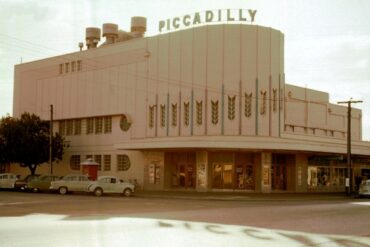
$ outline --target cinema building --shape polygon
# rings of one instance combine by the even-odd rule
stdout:
[[[329,103],[328,93],[285,83],[284,62],[284,34],[278,30],[268,27],[239,23],[196,25],[186,29],[169,32],[145,38],[146,18],[132,17],[131,32],[120,31],[116,24],[103,24],[102,34],[105,40],[100,43],[100,28],[86,28],[86,49],[81,47],[80,51],[15,66],[14,97],[14,116],[19,117],[24,112],[31,112],[50,120],[50,105],[53,105],[54,130],[65,137],[67,145],[63,160],[53,165],[53,173],[62,175],[81,171],[80,163],[87,158],[93,158],[99,165],[98,175],[112,174],[127,179],[136,180],[142,190],[239,191],[264,193],[277,192],[345,191],[345,178],[347,174],[346,152],[347,124],[347,107]],[[352,135],[353,181],[370,174],[370,143],[362,140],[362,112],[358,109],[352,109]],[[39,167],[37,173],[49,173],[48,164]],[[19,173],[24,172],[17,168],[10,168]]]

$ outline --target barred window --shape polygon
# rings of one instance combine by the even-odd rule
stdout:
[[[66,135],[72,135],[73,133],[73,120],[67,120],[66,125]]]
[[[112,131],[112,117],[108,116],[110,117],[104,117],[104,133],[111,133]]]
[[[59,121],[59,133],[61,136],[65,135],[65,121],[61,120],[63,121]]]
[[[80,170],[80,155],[72,155],[70,158],[70,169],[73,170]]]
[[[59,74],[63,74],[63,72],[64,64],[62,63],[63,64],[59,64]]]
[[[98,166],[98,170],[101,171],[101,167],[102,155],[95,155],[94,158],[95,162],[99,164]]]
[[[94,127],[94,118],[87,118],[86,129],[86,134],[90,134],[93,133]]]
[[[95,134],[99,134],[102,133],[103,118],[102,117],[98,117],[96,118],[95,119]]]
[[[65,72],[68,73],[69,73],[69,63],[65,63]]]
[[[103,156],[104,166],[104,171],[110,171],[111,169],[111,155],[105,155]]]
[[[117,155],[117,171],[127,171],[130,167],[130,161],[128,156],[126,155]]]
[[[81,133],[81,119],[78,119],[74,120],[74,135],[80,135]]]
[[[77,71],[81,71],[82,69],[82,62],[83,61],[79,60],[77,62]]]
[[[71,63],[71,72],[74,72],[76,68],[76,63],[77,62],[73,61]]]

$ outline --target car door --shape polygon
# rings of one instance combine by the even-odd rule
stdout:
[[[87,191],[87,189],[88,185],[92,182],[85,176],[79,176],[78,182],[77,182],[76,186],[76,190],[79,191]]]

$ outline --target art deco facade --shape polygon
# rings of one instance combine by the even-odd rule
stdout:
[[[99,47],[15,66],[14,103],[14,116],[18,117],[24,112],[31,112],[49,120],[49,106],[54,105],[54,130],[64,135],[69,145],[62,162],[54,165],[54,172],[61,175],[80,171],[80,163],[90,156],[101,165],[99,175],[114,174],[126,179],[136,179],[142,189],[151,190],[180,189],[202,191],[229,190],[259,192],[284,191],[296,192],[319,191],[344,191],[346,171],[346,158],[347,108],[329,102],[328,93],[286,84],[284,70],[284,35],[278,30],[256,25],[234,24],[207,25],[148,37],[121,32]],[[361,140],[362,118],[360,109],[352,109],[352,152],[354,159],[354,177],[366,176],[370,171],[370,143]],[[46,164],[40,171],[47,173],[49,168]]]

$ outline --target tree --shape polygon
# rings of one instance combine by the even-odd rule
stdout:
[[[49,121],[42,120],[36,115],[28,113],[23,113],[20,119],[13,118],[9,116],[2,119],[0,125],[0,136],[3,141],[2,151],[3,155],[0,156],[0,161],[7,163],[19,163],[21,167],[26,167],[30,169],[31,174],[35,174],[37,167],[49,160],[49,135],[50,125]],[[53,136],[52,149],[53,149],[52,160],[61,160],[63,153],[63,139],[58,133]]]

